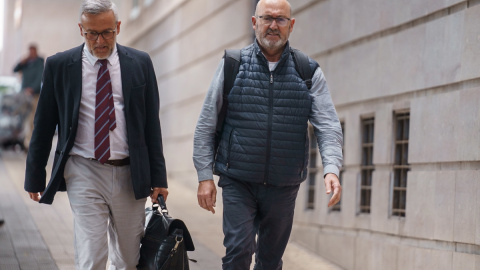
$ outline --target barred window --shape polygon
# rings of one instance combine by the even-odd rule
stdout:
[[[394,173],[393,178],[392,215],[395,216],[405,217],[406,213],[406,203],[407,181],[407,173],[410,169],[410,165],[408,163],[408,153],[409,131],[410,112],[405,113],[401,113],[395,114],[395,154],[393,169]]]
[[[345,124],[343,121],[339,124],[341,124],[341,126],[343,137],[342,151],[343,157],[343,163],[345,159],[345,151],[344,147],[345,143]],[[342,167],[339,173],[339,179],[340,183],[342,186],[343,188],[343,175],[345,170],[343,165],[342,163]],[[341,211],[341,198],[340,201],[335,205],[331,207],[331,211]],[[332,195],[333,197],[333,193],[332,191]]]
[[[371,198],[372,178],[372,174],[374,170],[373,159],[374,132],[374,118],[368,118],[362,120],[362,152],[361,175],[360,198],[360,205],[359,209],[360,213],[370,213],[371,207]]]
[[[316,165],[318,153],[316,137],[314,133],[313,126],[309,125],[308,131],[309,133],[309,164],[307,181],[308,181],[307,207],[307,209],[315,209],[315,196],[316,180],[318,169]]]

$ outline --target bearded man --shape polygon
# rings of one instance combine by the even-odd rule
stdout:
[[[296,198],[300,184],[306,179],[308,160],[308,121],[313,125],[324,167],[324,180],[327,194],[334,193],[327,206],[337,204],[341,196],[341,188],[338,176],[342,161],[342,130],[323,73],[314,59],[308,59],[312,74],[312,87],[308,87],[296,69],[292,51],[288,39],[296,21],[291,16],[291,7],[287,0],[259,0],[252,21],[256,41],[240,51],[239,71],[228,95],[228,106],[218,150],[213,148],[218,115],[223,104],[224,60],[220,63],[206,97],[195,131],[193,157],[199,180],[197,198],[201,207],[215,214],[216,190],[212,172],[220,175],[218,186],[222,187],[224,244],[226,248],[226,254],[222,259],[224,269],[250,269],[252,254],[256,253],[254,269],[282,269],[282,257],[291,232]]]

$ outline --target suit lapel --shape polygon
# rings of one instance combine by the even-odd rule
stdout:
[[[132,86],[132,77],[131,75],[133,71],[133,60],[128,54],[124,47],[118,44],[117,45],[117,49],[119,57],[120,67],[121,72],[122,90],[124,98],[124,103],[127,110],[130,103],[130,97]]]
[[[66,80],[67,84],[64,91],[69,91],[68,96],[73,97],[73,107],[69,107],[74,110],[72,110],[72,122],[73,134],[75,134],[78,122],[80,102],[81,102],[82,86],[82,56],[83,44],[74,50],[71,57],[71,62],[67,66],[67,73],[68,79]]]

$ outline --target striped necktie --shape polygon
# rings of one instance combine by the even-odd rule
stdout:
[[[106,59],[98,60],[100,67],[97,78],[96,89],[95,123],[95,136],[94,140],[95,146],[94,154],[96,159],[103,164],[110,158],[110,149],[109,130],[113,131],[116,127],[115,112],[112,89],[111,81]]]

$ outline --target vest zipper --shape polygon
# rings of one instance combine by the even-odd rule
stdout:
[[[270,158],[271,150],[271,145],[272,129],[273,107],[273,85],[274,81],[273,72],[270,72],[269,103],[268,123],[267,134],[267,141],[265,169],[265,173],[264,180],[263,184],[266,185],[269,177]]]
[[[308,160],[310,148],[309,147],[309,141],[308,130],[305,134],[305,139],[306,141],[305,146],[306,150],[305,150],[303,163],[300,175],[300,176],[302,180],[304,176],[304,172],[307,165],[308,166],[307,162]]]
[[[228,170],[230,166],[230,155],[232,143],[232,135],[234,130],[233,127],[230,131],[228,145],[227,157],[226,168]]]

